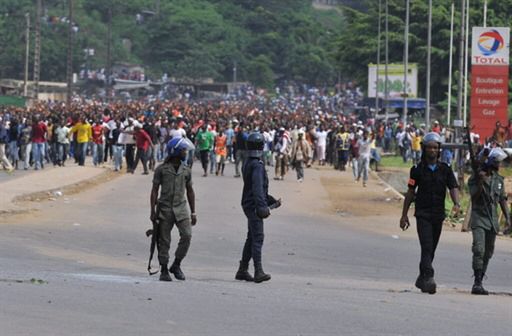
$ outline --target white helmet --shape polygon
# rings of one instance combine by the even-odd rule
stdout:
[[[507,158],[508,156],[503,150],[502,148],[498,147],[496,147],[491,150],[489,154],[488,159],[498,161],[496,162],[500,162]]]
[[[440,145],[442,144],[442,140],[439,134],[435,132],[428,132],[424,137],[422,141],[422,144],[426,144],[430,142],[436,142]]]

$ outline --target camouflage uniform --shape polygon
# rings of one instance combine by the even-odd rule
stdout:
[[[482,179],[482,191],[479,195],[479,182],[473,173],[468,182],[472,203],[471,222],[471,227],[473,235],[473,243],[472,247],[473,257],[473,271],[480,271],[485,275],[489,261],[493,255],[496,237],[499,231],[499,227],[497,207],[499,203],[507,198],[504,186],[504,178],[496,172],[492,171],[490,177]]]

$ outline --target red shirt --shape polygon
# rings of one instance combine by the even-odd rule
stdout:
[[[46,142],[45,134],[47,133],[47,126],[43,122],[39,122],[37,125],[33,125],[32,128],[32,142],[37,143],[42,143]]]
[[[103,144],[103,126],[100,125],[96,125],[92,127],[92,139],[93,143],[98,144]]]
[[[135,132],[136,142],[137,148],[141,149],[146,150],[148,149],[152,142],[150,137],[147,132],[146,133],[143,129],[139,129],[139,130]]]

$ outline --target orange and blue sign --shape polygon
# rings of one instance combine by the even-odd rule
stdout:
[[[492,29],[481,34],[478,40],[478,47],[483,55],[487,56],[494,55],[505,47],[504,39],[502,35],[496,30]]]

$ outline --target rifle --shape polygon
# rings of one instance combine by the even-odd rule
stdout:
[[[473,171],[476,180],[479,185],[480,191],[477,195],[482,195],[485,204],[492,204],[493,199],[486,191],[483,185],[482,179],[479,173],[481,169],[479,160],[478,162],[476,158],[473,150],[472,143],[470,133],[470,126],[466,127],[466,132],[468,144],[471,163],[471,167]],[[485,207],[488,218],[492,218],[492,215],[487,207]]]
[[[152,226],[153,228],[146,231],[146,236],[149,237],[151,236],[150,253],[148,265],[148,268],[147,268],[149,275],[153,275],[158,273],[159,271],[158,270],[154,272],[151,271],[151,263],[154,255],[155,247],[158,248],[159,229],[158,226],[159,206],[157,206],[156,215],[155,217],[156,219],[152,221]]]
[[[470,133],[470,128],[469,124],[466,128],[466,133],[468,145],[468,150],[470,155],[471,167],[475,175],[476,177],[478,173],[479,166],[478,162],[476,160],[473,148],[473,146]]]

